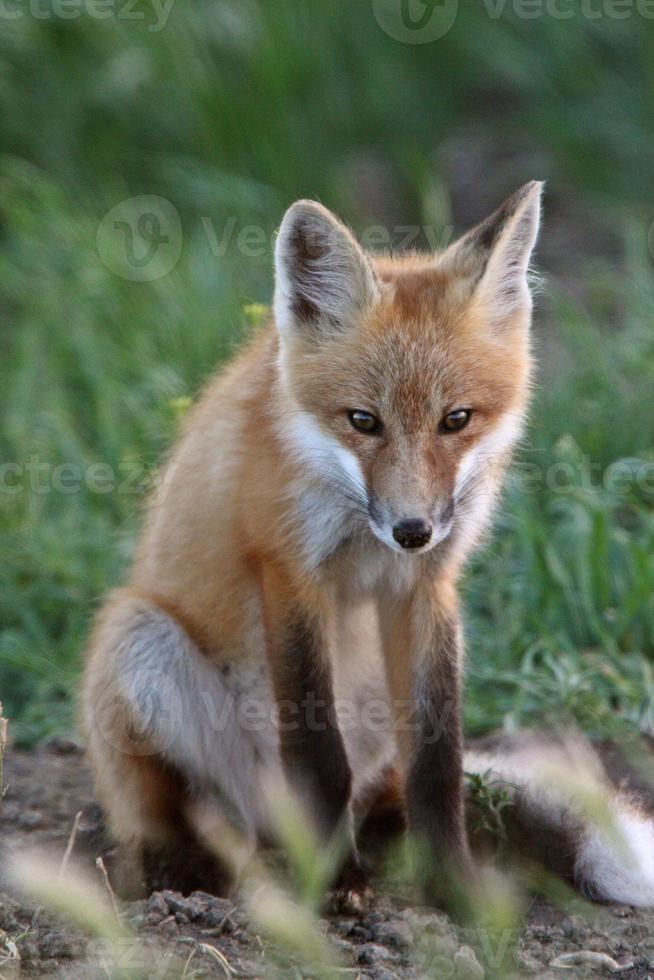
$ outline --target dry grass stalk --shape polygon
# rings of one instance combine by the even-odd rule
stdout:
[[[97,857],[95,863],[102,876],[105,887],[109,895],[114,914],[118,922],[121,923],[121,918],[115,893],[111,885],[106,867],[102,858],[103,857]]]
[[[4,718],[2,704],[0,701],[0,803],[4,795],[5,791],[3,773],[3,762],[7,741],[7,730],[8,724],[7,719]]]
[[[60,868],[60,876],[64,875],[66,871],[71,854],[73,850],[83,811],[78,811],[75,817],[74,821]]]

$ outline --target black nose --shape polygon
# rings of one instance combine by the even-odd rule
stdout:
[[[428,543],[432,534],[432,529],[430,524],[421,519],[408,519],[398,522],[393,528],[393,537],[404,549],[414,549],[422,547]]]

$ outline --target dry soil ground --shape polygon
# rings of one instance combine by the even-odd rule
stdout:
[[[654,976],[654,914],[623,907],[594,907],[589,914],[572,914],[535,899],[521,935],[484,943],[484,937],[456,929],[444,915],[411,905],[396,895],[380,894],[364,916],[324,919],[322,928],[338,951],[342,965],[339,976],[375,980],[430,977],[475,980],[485,977],[531,976],[547,978],[609,976],[612,971],[625,980]],[[262,977],[274,974],[292,977],[310,976],[259,935],[238,903],[196,892],[188,898],[172,892],[156,892],[147,901],[124,904],[121,914],[139,936],[139,947],[127,942],[120,952],[122,976],[172,980],[179,977]],[[8,752],[3,780],[7,786],[0,823],[3,847],[7,851],[48,847],[61,859],[77,812],[84,811],[83,830],[78,836],[75,850],[94,853],[94,828],[98,821],[89,775],[78,747],[59,740],[33,753]],[[0,870],[0,977],[41,976],[88,980],[109,976],[107,945],[67,925],[22,896],[3,877],[7,854]],[[561,954],[578,954],[587,961],[554,966]],[[589,960],[590,953],[603,956]]]

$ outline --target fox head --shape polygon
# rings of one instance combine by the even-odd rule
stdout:
[[[520,433],[526,407],[530,373],[529,332],[532,304],[526,273],[539,226],[541,183],[529,182],[493,214],[444,251],[435,255],[411,255],[397,259],[366,254],[346,227],[321,204],[299,200],[286,212],[277,240],[274,314],[280,337],[280,377],[291,408],[294,443],[304,463],[342,495],[342,507],[360,515],[374,535],[394,551],[420,553],[432,549],[446,538],[471,537],[484,525],[512,447]]]

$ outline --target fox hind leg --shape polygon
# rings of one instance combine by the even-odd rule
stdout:
[[[376,868],[388,854],[389,850],[403,838],[407,828],[406,803],[400,774],[397,768],[390,767],[384,771],[376,782],[356,804],[357,824],[357,843],[362,856],[369,866]]]
[[[242,837],[255,840],[265,824],[264,779],[278,767],[276,744],[267,731],[249,731],[240,723],[238,707],[218,666],[202,653],[182,626],[155,603],[128,592],[120,592],[110,601],[97,625],[83,687],[83,706],[89,753],[99,799],[107,816],[110,831],[119,844],[122,891],[135,892],[138,880],[173,885],[176,879],[188,888],[196,877],[195,887],[216,890],[212,882],[225,880],[224,868],[211,860],[194,819],[200,804],[220,812]]]

